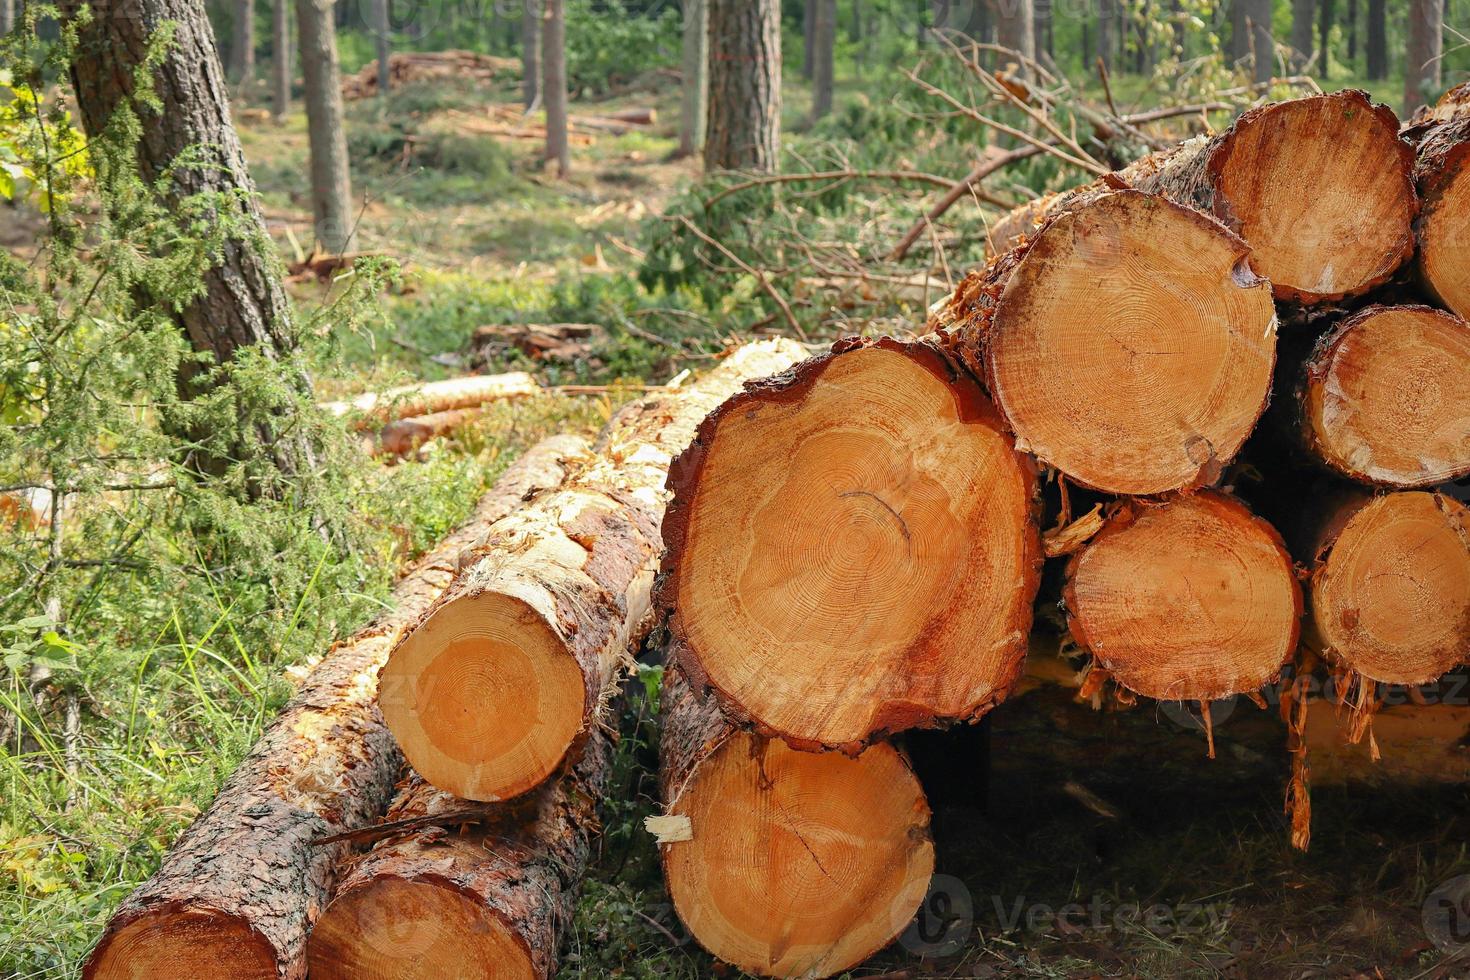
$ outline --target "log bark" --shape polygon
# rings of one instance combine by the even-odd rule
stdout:
[[[671,650],[695,683],[712,688],[731,715],[802,748],[835,747],[852,752],[882,734],[954,719],[975,719],[1005,697],[1020,668],[1042,555],[1035,521],[1036,477],[975,380],[930,344],[883,341],[846,340],[784,375],[740,393],[709,416],[670,474],[674,499],[663,528],[666,551],[657,600],[674,636]]]
[[[785,369],[802,355],[799,346],[783,341],[750,344],[688,389],[635,402],[617,415],[600,436],[595,453],[565,487],[498,523],[448,591],[400,641],[382,672],[380,705],[407,760],[433,785],[463,798],[485,801],[507,800],[534,788],[576,755],[599,716],[610,685],[651,624],[649,595],[665,502],[661,490],[674,455],[688,443],[699,420],[745,382]]]
[[[1018,447],[1086,486],[1112,493],[1154,494],[1212,484],[1252,430],[1268,399],[1276,342],[1276,319],[1269,285],[1248,270],[1248,245],[1208,216],[1163,198],[1133,190],[1112,191],[1103,186],[1067,196],[1051,208],[1028,241],[966,276],[953,295],[931,311],[930,324],[945,345],[986,381],[988,390],[1015,433]]]
[[[598,826],[596,809],[608,782],[612,752],[609,737],[597,731],[577,764],[562,778],[511,804],[482,804],[478,816],[462,800],[435,789],[416,774],[411,775],[388,810],[386,821],[412,821],[407,829],[392,831],[349,869],[308,942],[307,958],[311,980],[346,980],[389,975],[397,980],[439,980],[448,976],[548,980],[555,973],[560,942],[570,929],[578,883],[584,874]]]
[[[1306,366],[1297,395],[1305,444],[1315,458],[1340,475],[1365,483],[1398,488],[1428,487],[1470,475],[1470,405],[1462,395],[1466,379],[1470,377],[1470,324],[1454,315],[1424,306],[1371,306],[1344,319],[1320,340]]]
[[[432,440],[460,430],[483,415],[483,410],[478,407],[445,410],[444,411],[398,419],[385,424],[375,435],[365,440],[369,454],[376,456],[407,457]]]
[[[729,725],[713,701],[700,702],[676,670],[664,682],[660,774],[666,814],[649,821],[659,839],[666,883],[677,913],[697,941],[714,955],[749,973],[773,977],[826,977],[852,968],[886,945],[907,925],[925,894],[934,865],[928,804],[906,758],[888,743],[875,744],[854,758],[835,753],[805,753]]]
[[[523,397],[541,392],[541,388],[532,376],[524,372],[511,372],[503,374],[471,376],[399,387],[380,392],[368,392],[349,400],[325,403],[320,407],[330,415],[337,417],[351,416],[359,427],[366,428],[377,422],[390,422],[397,419],[477,407],[498,400]]]
[[[705,0],[709,8],[709,90],[704,162],[707,170],[744,169],[770,172],[778,163],[781,75],[780,20],[779,5],[773,0]]]
[[[1064,598],[1071,635],[1115,681],[1134,693],[1155,699],[1205,702],[1256,691],[1277,679],[1297,646],[1303,598],[1288,551],[1277,531],[1232,497],[1212,490],[1155,501],[1125,500],[1114,505],[1102,530],[1069,562]]]
[[[1322,531],[1310,582],[1312,619],[1325,659],[1371,682],[1411,685],[1431,682],[1470,657],[1470,509],[1442,494],[1412,491],[1358,499],[1322,516]]]
[[[1414,174],[1424,206],[1416,226],[1419,276],[1427,288],[1444,305],[1463,318],[1470,319],[1470,82],[1452,88],[1433,109],[1417,115],[1404,134],[1418,147]]]
[[[1119,175],[1133,188],[1166,196],[1212,215],[1251,244],[1251,268],[1271,282],[1278,299],[1312,305],[1360,295],[1387,281],[1413,253],[1412,223],[1419,208],[1412,180],[1413,150],[1398,135],[1398,120],[1387,106],[1371,104],[1366,93],[1348,90],[1267,105],[1244,113],[1228,130],[1212,138],[1200,137],[1133,164]]]
[[[377,818],[389,799],[402,762],[376,706],[376,675],[402,628],[425,610],[451,580],[460,553],[483,535],[485,528],[517,507],[528,493],[557,485],[564,476],[563,457],[585,448],[585,440],[560,436],[535,447],[513,465],[480,504],[473,519],[434,550],[394,587],[394,609],[327,654],[205,813],[181,837],[156,874],[122,903],[84,966],[84,980],[228,977],[232,980],[302,980],[306,976],[305,945],[308,930],[327,901],[344,847],[310,845],[313,839],[362,826]]]

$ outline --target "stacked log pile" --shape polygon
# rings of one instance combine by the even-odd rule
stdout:
[[[1349,739],[1368,739],[1381,685],[1428,684],[1470,658],[1470,513],[1449,484],[1470,474],[1470,332],[1455,288],[1470,280],[1470,249],[1458,246],[1470,104],[1459,92],[1406,128],[1360,93],[1342,92],[1259,107],[1218,135],[1191,141],[1018,211],[996,229],[997,253],[934,308],[921,337],[841,340],[816,357],[784,341],[747,346],[689,389],[640,400],[616,416],[563,482],[481,524],[437,598],[419,600],[396,642],[326,678],[273,732],[149,885],[127,902],[89,964],[88,976],[169,975],[312,976],[551,976],[607,779],[605,724],[626,665],[657,622],[666,651],[660,779],[665,811],[652,819],[674,908],[695,939],[719,958],[758,976],[828,977],[854,967],[901,933],[922,901],[934,864],[929,805],[904,751],[904,731],[980,720],[1017,689],[1044,581],[1055,581],[1072,638],[1088,659],[1083,695],[1208,704],[1284,684],[1294,766],[1288,797],[1298,846],[1308,841],[1304,678],[1319,664],[1338,678]],[[381,825],[398,760],[389,731],[410,767]],[[261,794],[283,772],[293,790]]]

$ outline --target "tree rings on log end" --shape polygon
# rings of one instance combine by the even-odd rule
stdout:
[[[166,903],[150,909],[125,922],[113,924],[83,970],[84,980],[133,980],[144,977],[160,980],[277,980],[279,973],[277,954],[270,942],[243,918],[210,909],[178,903]]]
[[[1321,558],[1311,581],[1313,618],[1329,657],[1364,677],[1381,683],[1411,685],[1431,682],[1470,657],[1470,509],[1446,496],[1425,492],[1399,492],[1375,498],[1351,516]]]
[[[1465,397],[1470,371],[1470,324],[1448,313],[1421,306],[1403,307],[1374,306],[1350,317],[1321,343],[1308,366],[1302,404],[1312,449],[1332,468],[1356,480],[1396,487],[1423,487],[1456,479],[1470,472],[1470,401]]]
[[[1275,679],[1297,646],[1303,598],[1290,559],[1277,532],[1233,498],[1212,490],[1155,502],[1125,501],[1110,517],[1107,525],[1069,564],[1065,599],[1073,636],[1125,689],[1161,700],[1207,701],[1254,691]]]
[[[779,741],[733,730],[693,771],[668,809],[670,814],[689,818],[690,839],[661,845],[666,881],[680,918],[706,950],[745,971],[771,977],[827,977],[853,967],[889,943],[912,918],[928,888],[934,865],[927,803],[917,779],[900,753],[887,743],[873,745],[854,758],[837,753],[801,753]]]
[[[941,720],[976,717],[1006,695],[1024,658],[1041,558],[1035,519],[1036,481],[1033,464],[1018,451],[975,380],[926,343],[848,341],[778,377],[749,387],[706,418],[692,446],[670,471],[674,498],[663,526],[667,550],[658,599],[672,614],[673,650],[696,684],[712,687],[732,714],[802,747],[839,747],[852,752],[879,735]]]

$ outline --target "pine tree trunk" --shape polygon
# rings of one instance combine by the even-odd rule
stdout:
[[[1034,466],[1020,453],[976,381],[933,345],[886,340],[847,340],[782,376],[738,394],[708,417],[671,472],[673,499],[663,525],[665,556],[657,600],[669,619],[672,653],[694,682],[713,690],[729,715],[802,748],[830,747],[852,752],[887,732],[980,716],[1005,697],[1020,671],[1039,573]]]
[[[1039,58],[1043,54],[1051,56],[1051,38],[1053,17],[1052,6],[1052,0],[1033,0],[1033,37],[1034,55]]]
[[[816,31],[817,9],[822,0],[805,0],[803,8],[803,59],[801,72],[803,78],[809,81],[813,80],[815,73]]]
[[[1269,284],[1247,268],[1248,246],[1216,221],[1192,208],[1135,190],[1112,191],[1107,185],[1061,196],[1026,243],[966,276],[952,297],[931,312],[931,324],[972,370],[983,377],[1021,447],[1083,485],[1111,493],[1148,495],[1212,484],[1239,450],[1264,409],[1270,387],[1276,342],[1276,318]],[[1098,309],[1110,310],[1109,329],[1101,334],[1084,326]],[[1112,379],[1106,385],[1077,384],[1078,364],[1092,377]]]
[[[540,75],[541,25],[543,13],[541,7],[542,0],[524,0],[520,37],[523,79],[522,90],[524,108],[530,111],[537,105],[540,98]]]
[[[231,53],[231,71],[232,81],[238,86],[242,86],[250,81],[254,67],[254,36],[255,0],[235,0],[234,9],[234,20]]]
[[[1424,306],[1371,306],[1346,318],[1321,339],[1307,363],[1299,390],[1301,421],[1308,450],[1333,471],[1359,482],[1394,488],[1429,487],[1470,475],[1470,402],[1453,394],[1470,376],[1470,324],[1452,314]]]
[[[1442,56],[1444,21],[1444,0],[1410,0],[1408,13],[1407,44],[1403,113],[1406,117],[1437,96],[1442,77]]]
[[[1434,109],[1415,117],[1405,133],[1417,146],[1416,178],[1424,208],[1416,227],[1419,246],[1417,258],[1420,279],[1441,303],[1464,319],[1470,319],[1470,231],[1470,83],[1458,85],[1445,94]]]
[[[1331,34],[1334,18],[1334,0],[1320,0],[1320,15],[1318,52],[1320,52],[1319,69],[1321,76],[1324,80],[1330,78],[1331,72]]]
[[[1230,24],[1231,28],[1229,48],[1230,60],[1237,65],[1249,56],[1251,51],[1247,18],[1247,7],[1251,0],[1227,0],[1229,6]]]
[[[0,35],[6,34],[15,28],[16,16],[15,0],[0,0]]]
[[[1357,68],[1358,43],[1359,0],[1349,0],[1347,19],[1347,59],[1351,70]]]
[[[272,47],[273,53],[272,76],[272,110],[274,118],[279,122],[284,120],[290,110],[293,59],[292,54],[293,50],[290,26],[290,0],[273,0],[272,15]]]
[[[1097,20],[1098,57],[1101,61],[1105,70],[1111,71],[1114,63],[1114,37],[1116,30],[1116,0],[1099,0]],[[1089,71],[1093,67],[1089,65]]]
[[[89,22],[78,29],[79,56],[73,60],[71,72],[81,121],[88,134],[101,134],[117,107],[134,100],[134,81],[156,24],[176,22],[173,43],[153,74],[154,92],[164,108],[137,112],[141,131],[135,148],[139,177],[151,186],[170,174],[163,192],[170,209],[179,214],[186,199],[204,193],[235,199],[243,230],[223,243],[216,265],[204,274],[202,294],[171,314],[196,351],[211,354],[217,363],[226,364],[241,350],[252,349],[281,362],[282,382],[309,398],[311,381],[296,359],[297,337],[277,258],[260,244],[270,241],[230,113],[213,33],[202,7],[179,0],[142,0],[141,16],[117,17],[108,3],[93,5]],[[304,438],[289,438],[264,430],[258,434],[279,469],[289,473],[307,472],[314,467],[314,450]],[[208,390],[203,368],[191,365],[181,371],[180,391],[190,399]],[[202,157],[198,166],[173,168],[176,159],[187,150]],[[240,448],[227,454],[235,460],[254,455],[242,432]],[[62,18],[72,20],[81,9],[80,2],[63,5]],[[225,460],[201,460],[204,470],[228,465]]]
[[[1249,53],[1252,58],[1254,82],[1261,83],[1269,81],[1275,75],[1275,53],[1272,29],[1272,0],[1242,0],[1249,31]]]
[[[1029,59],[1034,59],[1036,54],[1034,23],[1034,8],[1032,0],[984,0],[989,6],[996,33],[996,43]],[[1026,75],[1025,65],[1018,65],[1021,74]]]
[[[861,0],[851,0],[851,17],[848,24],[847,38],[850,43],[856,45],[863,37],[863,29],[864,25]]]
[[[1300,71],[1311,59],[1313,48],[1313,36],[1316,0],[1292,0],[1291,45],[1293,52],[1292,62],[1293,70]]]
[[[391,88],[391,28],[389,6],[389,0],[372,0],[372,14],[377,62],[377,93],[380,98],[386,98]]]
[[[683,38],[680,137],[679,157],[689,157],[701,152],[705,135],[708,92],[708,17],[707,0],[683,0]]]
[[[568,773],[519,802],[478,806],[435,789],[417,775],[411,775],[387,812],[387,822],[412,821],[410,826],[386,834],[348,873],[309,938],[307,956],[311,980],[358,980],[365,977],[424,978],[549,978],[555,975],[560,942],[572,923],[576,897],[599,825],[596,811],[609,783],[612,753],[609,738],[595,731],[582,758]]]
[[[356,216],[352,211],[349,169],[333,6],[333,0],[296,0],[298,27],[309,135],[312,200],[316,249],[327,254],[344,254],[356,249]]]
[[[1367,0],[1366,50],[1366,73],[1369,80],[1380,80],[1386,78],[1388,73],[1386,0]]]
[[[1303,598],[1290,557],[1277,531],[1228,494],[1204,491],[1151,501],[1126,500],[1113,506],[1102,529],[1069,562],[1064,596],[1071,635],[1118,684],[1137,694],[1161,700],[1205,702],[1256,691],[1277,678],[1297,647]]]
[[[565,0],[543,0],[542,50],[543,72],[543,101],[545,109],[547,134],[545,152],[545,159],[555,164],[557,177],[564,177],[569,174],[571,165],[568,129],[568,99],[565,45]]]
[[[555,486],[565,476],[561,458],[585,449],[585,440],[559,436],[529,451],[508,470],[481,502],[471,522],[450,536],[394,587],[394,610],[328,653],[207,810],[180,838],[156,874],[121,904],[83,970],[84,980],[196,980],[201,977],[228,977],[232,980],[305,980],[305,943],[310,927],[328,901],[346,847],[312,845],[317,838],[363,827],[377,818],[388,801],[402,762],[376,706],[377,674],[401,628],[424,611],[451,580],[461,552],[475,545],[489,525],[514,509],[528,493]]]
[[[706,170],[742,169],[772,171],[778,162],[781,74],[780,21],[777,0],[709,0],[710,71],[708,124],[704,153]]]
[[[825,977],[843,973],[889,943],[910,919],[925,894],[934,866],[928,802],[906,758],[891,745],[880,742],[853,758],[837,753],[805,753],[728,725],[712,701],[699,702],[677,670],[666,671],[661,696],[663,716],[660,779],[666,813],[647,821],[659,840],[666,884],[678,915],[702,947],[741,970],[769,977]]]
[[[814,49],[815,53],[813,119],[823,118],[831,112],[833,99],[835,39],[836,29],[836,0],[815,0],[816,14]]]
[[[803,354],[799,345],[783,341],[748,345],[687,390],[635,402],[612,419],[598,441],[597,452],[570,483],[493,526],[483,553],[468,562],[454,584],[397,645],[382,673],[380,703],[384,715],[407,759],[431,784],[462,798],[490,801],[509,799],[533,789],[576,755],[591,729],[599,724],[610,685],[651,625],[650,593],[664,507],[662,491],[673,456],[689,442],[700,419],[745,382],[785,369]]]

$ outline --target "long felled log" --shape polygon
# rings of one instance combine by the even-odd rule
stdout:
[[[930,324],[972,369],[984,375],[991,394],[1015,432],[1017,444],[1080,483],[1112,493],[1152,494],[1209,484],[1241,447],[1266,405],[1274,361],[1277,323],[1269,285],[1248,270],[1246,243],[1208,216],[1155,195],[1099,188],[1072,195],[1048,213],[1034,237],[965,277],[953,295],[931,313]]]
[[[856,749],[880,734],[947,719],[974,719],[1006,695],[1024,655],[1041,558],[1035,519],[1036,477],[973,378],[930,344],[850,340],[732,398],[707,418],[669,475],[674,498],[663,527],[666,552],[657,600],[670,617],[673,653],[697,685],[712,687],[729,713],[799,747]]]
[[[570,772],[512,803],[480,804],[478,815],[464,801],[434,788],[417,775],[411,776],[388,811],[386,834],[347,874],[310,936],[307,955],[311,980],[433,980],[480,977],[502,980],[547,980],[555,971],[559,943],[571,923],[576,887],[586,868],[592,838],[598,828],[596,809],[607,782],[611,755],[609,738],[597,731]]]
[[[690,388],[641,400],[622,410],[607,426],[586,466],[564,486],[496,524],[453,585],[397,645],[382,673],[380,699],[383,713],[407,759],[429,782],[459,797],[484,801],[505,800],[532,789],[555,771],[589,733],[616,671],[651,624],[649,599],[665,501],[662,489],[673,456],[688,444],[700,419],[747,381],[783,370],[804,355],[800,346],[783,340],[748,344]]]
[[[1398,136],[1399,121],[1389,107],[1372,103],[1365,92],[1347,90],[1261,106],[1244,113],[1226,131],[1212,138],[1200,137],[1129,166],[1120,175],[1132,187],[1165,195],[1210,213],[1251,244],[1251,268],[1270,281],[1279,299],[1311,304],[1359,295],[1384,282],[1414,253],[1413,223],[1419,204],[1412,177],[1413,149]]]
[[[1070,562],[1064,596],[1072,635],[1121,686],[1149,698],[1205,702],[1258,690],[1276,678],[1296,648],[1303,600],[1286,548],[1276,531],[1235,499],[1213,490],[1156,501],[1125,501],[1116,505],[1104,528]]]
[[[1327,519],[1310,584],[1313,620],[1327,660],[1369,681],[1391,684],[1415,685],[1433,681],[1470,657],[1470,509],[1443,494],[1404,491],[1349,503]]]
[[[311,846],[311,840],[362,826],[377,818],[388,801],[402,761],[375,705],[376,675],[402,627],[421,614],[451,580],[460,552],[492,523],[514,509],[528,493],[556,485],[563,477],[562,457],[585,450],[586,440],[561,436],[538,445],[516,462],[482,501],[472,521],[448,538],[394,587],[394,610],[326,655],[207,811],[180,838],[158,872],[122,903],[84,967],[85,980],[157,980],[300,980],[306,976],[306,933],[327,902],[345,846]]]
[[[349,400],[324,403],[322,409],[335,417],[358,415],[357,424],[362,428],[398,419],[452,410],[473,408],[496,401],[533,395],[541,390],[535,379],[524,371],[501,374],[469,376],[390,389],[383,392],[368,392]]]
[[[660,774],[667,815],[649,820],[660,839],[665,879],[677,913],[698,942],[715,955],[748,972],[773,977],[826,977],[854,966],[890,942],[911,919],[925,893],[934,865],[927,801],[905,757],[888,743],[874,744],[855,757],[834,753],[798,752],[785,743],[731,727],[712,700],[699,701],[677,671],[669,671],[664,684]]]
[[[1302,420],[1308,448],[1332,469],[1355,480],[1392,487],[1423,487],[1453,480],[1470,473],[1470,401],[1465,398],[1470,371],[1470,324],[1453,315],[1424,306],[1370,307],[1347,318],[1319,342],[1306,368],[1300,394]]]
[[[1418,267],[1422,280],[1444,305],[1464,318],[1470,319],[1470,83],[1464,83],[1448,91],[1433,109],[1423,111],[1405,130],[1406,137],[1417,145],[1417,160],[1414,171],[1424,208],[1416,226],[1419,247]]]

